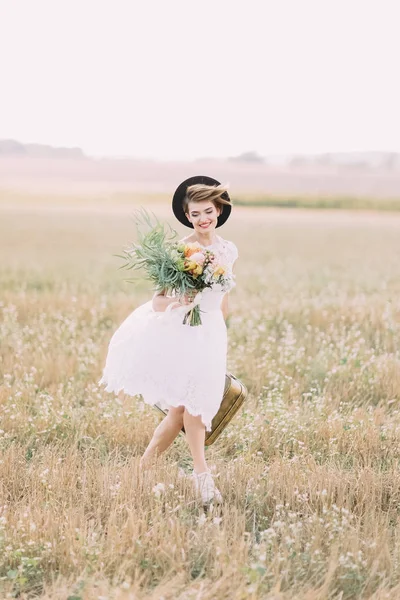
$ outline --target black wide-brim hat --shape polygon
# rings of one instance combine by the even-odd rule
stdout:
[[[192,224],[188,221],[183,208],[183,201],[186,195],[187,187],[196,184],[203,184],[213,186],[220,185],[220,182],[211,177],[199,175],[191,177],[182,182],[175,191],[172,201],[172,208],[175,216],[181,223],[188,227],[194,228]],[[225,204],[224,203],[222,211],[217,220],[216,228],[219,227],[225,223],[229,217],[231,212],[231,205]],[[229,194],[226,192],[221,196],[230,202]]]

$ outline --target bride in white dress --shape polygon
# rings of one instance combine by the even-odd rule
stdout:
[[[117,329],[110,341],[104,370],[100,383],[106,384],[106,391],[117,393],[122,390],[130,396],[142,395],[143,400],[150,405],[157,405],[169,412],[155,430],[152,438],[141,459],[141,467],[145,468],[154,456],[158,455],[170,446],[184,425],[187,440],[193,459],[193,478],[196,490],[200,493],[204,503],[211,501],[222,502],[221,492],[216,487],[205,459],[205,431],[211,431],[211,421],[218,411],[223,397],[225,381],[227,350],[227,331],[225,323],[228,309],[228,292],[222,291],[220,284],[213,284],[212,288],[207,288],[195,298],[167,296],[164,291],[154,295],[152,299],[134,310]],[[215,229],[223,224],[230,215],[231,205],[227,190],[214,179],[206,176],[196,176],[184,181],[177,189],[173,198],[173,211],[178,220],[195,231],[180,241],[191,242],[214,251],[220,263],[230,272],[238,255],[236,245],[216,234]],[[199,304],[202,324],[197,326],[183,324],[184,314],[195,304]]]

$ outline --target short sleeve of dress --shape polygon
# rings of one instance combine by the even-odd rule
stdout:
[[[228,258],[231,265],[235,262],[238,257],[238,250],[235,244],[231,241],[229,241],[227,251],[228,249]]]

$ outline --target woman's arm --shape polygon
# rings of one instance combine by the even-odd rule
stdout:
[[[221,309],[224,317],[225,322],[227,322],[229,310],[229,306],[228,302],[229,292],[226,292],[222,299],[221,305]],[[233,273],[233,268],[232,271]]]
[[[170,303],[177,301],[179,299],[166,296],[166,290],[162,290],[161,292],[157,292],[153,295],[152,302],[152,306],[154,311],[159,312],[164,312]]]
[[[184,296],[180,297],[167,297],[165,289],[160,292],[156,292],[153,296],[152,301],[152,306],[154,311],[159,312],[164,312],[170,304],[174,303],[177,305],[172,307],[173,310],[182,306],[189,305],[191,301],[188,297]]]

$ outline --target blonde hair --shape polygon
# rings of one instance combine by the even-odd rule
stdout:
[[[189,202],[194,202],[211,201],[219,209],[222,215],[224,205],[230,205],[231,203],[228,199],[227,187],[220,184],[215,186],[203,184],[194,184],[187,187],[186,194],[183,200],[183,208],[185,213],[187,213]]]

